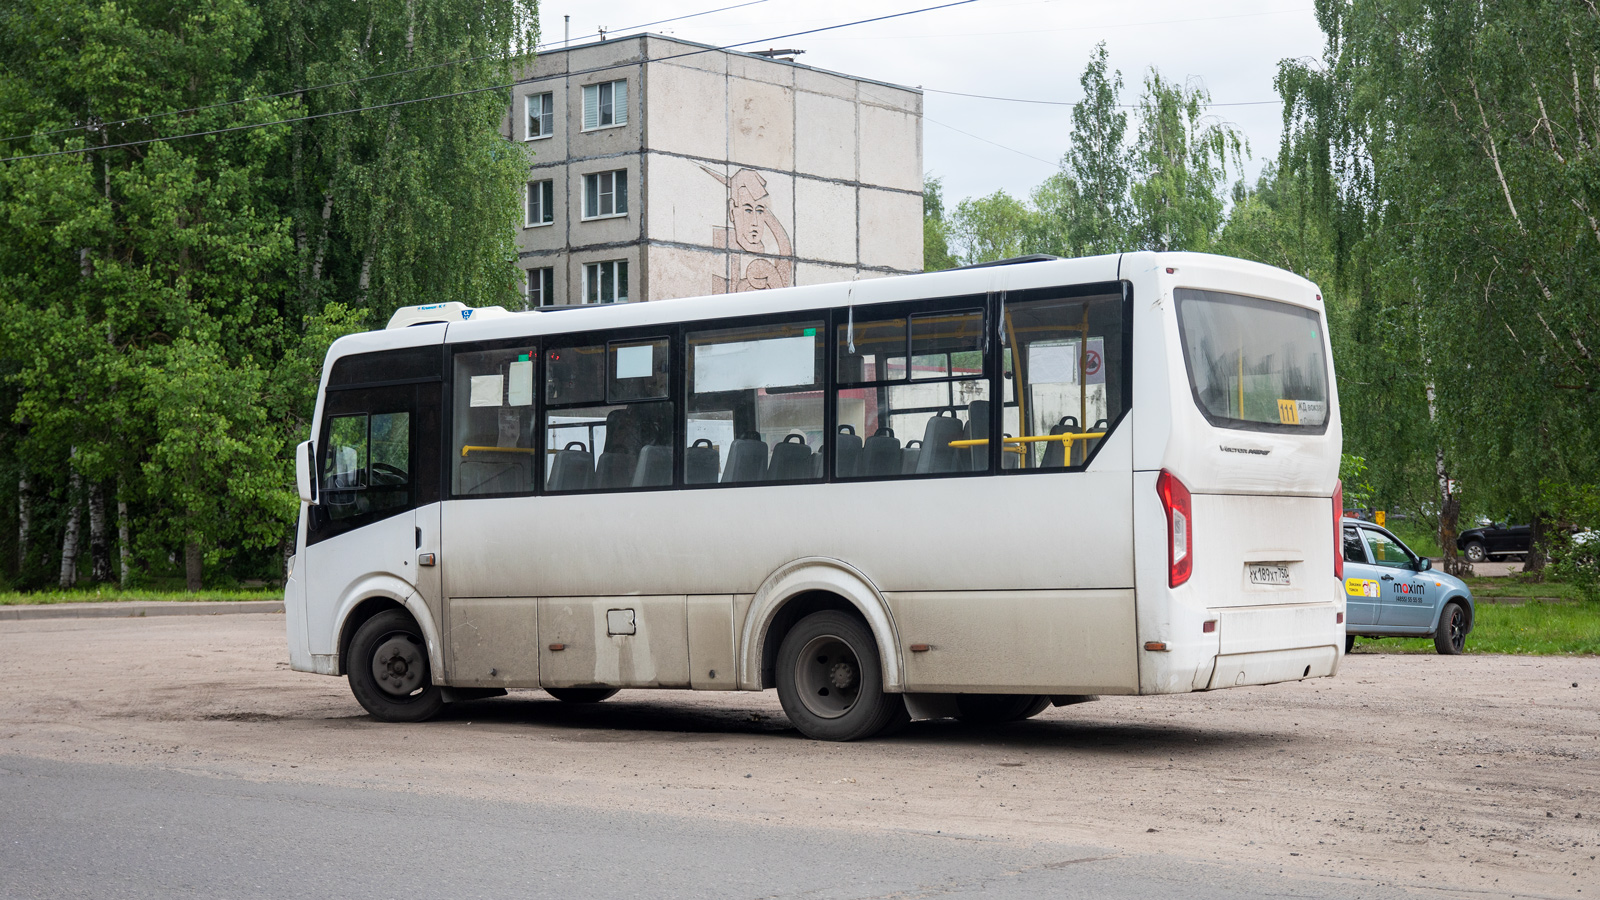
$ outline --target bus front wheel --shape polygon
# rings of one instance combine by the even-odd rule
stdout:
[[[830,610],[814,613],[800,620],[785,636],[779,648],[776,670],[777,692],[786,715],[802,734],[816,740],[847,741],[863,739],[904,724],[909,719],[902,697],[882,691],[882,669],[876,642],[870,629],[858,619],[843,612]]]
[[[441,688],[432,683],[424,637],[414,619],[401,609],[388,609],[377,614],[361,625],[351,641],[348,678],[352,692],[362,707],[377,719],[390,722],[421,722],[437,714],[444,704]]]

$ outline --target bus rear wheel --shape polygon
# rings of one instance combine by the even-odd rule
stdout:
[[[993,725],[1024,720],[1040,713],[1050,705],[1049,697],[1040,695],[986,694],[963,694],[957,696],[958,719],[965,723],[977,725]]]
[[[777,693],[787,717],[803,735],[816,740],[847,741],[865,739],[910,720],[902,697],[883,692],[881,661],[872,631],[859,619],[839,611],[816,612],[800,620],[783,639],[779,649],[776,670]]]
[[[441,687],[432,683],[425,641],[420,628],[409,614],[399,609],[388,609],[377,614],[361,625],[351,641],[349,662],[347,667],[349,684],[356,699],[374,718],[389,722],[420,722],[433,717],[444,705]]]
[[[618,693],[620,689],[612,688],[545,688],[546,692],[557,700],[568,703],[598,703],[610,698]]]

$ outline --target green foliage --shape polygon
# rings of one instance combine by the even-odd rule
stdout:
[[[1519,518],[1557,518],[1540,484],[1592,485],[1600,481],[1600,454],[1595,454],[1596,324],[1600,317],[1600,149],[1593,140],[1600,86],[1590,75],[1600,68],[1600,19],[1589,6],[1541,0],[1468,4],[1321,0],[1317,14],[1329,41],[1318,63],[1284,62],[1279,77],[1288,127],[1280,169],[1309,186],[1310,208],[1333,227],[1333,279],[1323,285],[1347,298],[1346,338],[1340,362],[1346,438],[1371,459],[1382,493],[1420,505],[1437,496],[1440,467],[1458,482],[1468,508],[1504,510]]]
[[[308,426],[325,349],[337,336],[380,323],[400,304],[460,299],[474,305],[514,300],[513,227],[527,156],[497,133],[510,98],[503,92],[126,147],[114,145],[343,110],[503,83],[535,33],[533,0],[419,4],[412,0],[197,0],[176,6],[151,0],[20,0],[0,15],[0,134],[36,136],[0,143],[0,442],[11,510],[18,510],[25,479],[32,521],[16,584],[33,587],[58,573],[65,522],[78,515],[88,562],[86,494],[97,489],[126,508],[133,581],[173,578],[173,562],[193,546],[212,580],[278,570],[265,550],[284,545],[297,513],[290,459]],[[232,101],[463,58],[478,62],[265,100]],[[88,153],[15,160],[62,149]]]
[[[1339,476],[1342,483],[1343,503],[1346,508],[1368,508],[1373,500],[1374,488],[1367,482],[1368,468],[1365,458],[1346,453],[1341,455],[1340,472]]]
[[[945,216],[942,183],[941,179],[929,175],[925,177],[923,226],[924,230],[924,272],[947,270],[960,265],[960,261],[950,253],[948,240],[949,224]]]
[[[1079,79],[1084,99],[1072,108],[1072,134],[1059,171],[1040,184],[1025,201],[1001,191],[986,197],[961,200],[950,219],[948,234],[967,264],[1033,253],[1079,256],[1119,252],[1133,249],[1210,250],[1223,229],[1227,172],[1240,167],[1246,145],[1236,130],[1206,114],[1209,96],[1200,88],[1181,88],[1164,80],[1154,68],[1148,73],[1131,142],[1128,136],[1130,117],[1121,107],[1122,73],[1110,69],[1105,44],[1099,44]]]

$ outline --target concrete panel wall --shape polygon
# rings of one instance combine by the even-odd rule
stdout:
[[[921,94],[910,90],[652,35],[547,52],[524,74],[543,78],[516,86],[507,134],[515,141],[526,137],[525,95],[551,91],[557,124],[554,137],[524,143],[534,154],[529,177],[556,180],[557,221],[551,226],[518,229],[524,268],[555,259],[559,294],[579,303],[584,261],[629,258],[631,301],[770,288],[917,271],[921,269]],[[583,221],[583,174],[618,169],[628,171],[629,207],[627,216]],[[582,131],[582,86],[619,79],[629,83],[628,122],[621,126]],[[622,67],[599,73],[590,70],[619,63]]]

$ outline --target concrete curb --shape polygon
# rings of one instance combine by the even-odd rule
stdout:
[[[67,618],[124,618],[189,615],[252,614],[281,614],[284,610],[283,601],[132,601],[130,602],[76,603],[0,606],[0,621]]]

